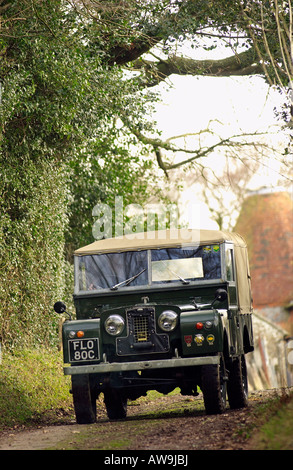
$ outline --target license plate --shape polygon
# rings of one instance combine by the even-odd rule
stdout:
[[[69,340],[69,358],[70,362],[90,361],[94,361],[99,359],[98,338],[90,338],[92,339]]]

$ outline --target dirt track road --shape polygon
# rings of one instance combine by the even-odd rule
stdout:
[[[0,450],[45,450],[49,449],[72,450],[172,450],[176,451],[189,450],[253,450],[253,444],[249,436],[252,430],[257,430],[261,423],[259,410],[269,403],[279,395],[284,394],[284,391],[269,390],[252,393],[249,398],[249,406],[241,410],[227,410],[224,414],[206,416],[201,395],[197,397],[184,397],[180,395],[161,396],[151,401],[144,399],[137,400],[128,406],[127,420],[111,422],[107,419],[102,401],[99,403],[97,423],[90,425],[75,425],[73,413],[57,419],[50,425],[39,424],[22,430],[18,429],[10,429],[0,434]]]

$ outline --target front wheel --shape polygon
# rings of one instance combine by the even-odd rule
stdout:
[[[72,388],[73,400],[77,424],[88,424],[96,422],[96,398],[91,388],[90,384],[89,375],[84,374],[72,375]]]
[[[201,387],[203,394],[205,409],[207,414],[219,414],[224,412],[226,408],[227,381],[225,363],[223,355],[218,356],[220,359],[219,364],[213,364],[202,366],[201,383]]]
[[[110,388],[104,391],[104,402],[106,407],[108,418],[112,420],[126,419],[127,409],[127,398],[125,398],[121,392],[114,388]]]
[[[246,362],[245,355],[243,354],[232,362],[230,366],[229,379],[227,388],[229,404],[231,409],[236,409],[246,407],[248,403],[248,383]]]

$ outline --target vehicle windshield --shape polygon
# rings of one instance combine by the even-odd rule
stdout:
[[[201,246],[194,248],[182,249],[184,248],[176,248],[153,250],[151,256],[152,282],[156,283],[161,282],[167,282],[179,280],[184,283],[192,280],[207,279],[219,279],[221,276],[220,251],[219,245],[215,245],[211,246]]]
[[[128,252],[114,253],[95,255],[87,255],[79,258],[79,290],[87,291],[103,289],[117,289],[127,285],[135,286],[148,284],[148,280],[147,251],[141,251],[139,252]]]
[[[111,253],[96,255],[89,255],[78,257],[78,291],[89,291],[105,289],[118,290],[131,287],[153,285],[176,283],[188,284],[193,281],[209,279],[221,279],[221,273],[220,250],[220,245],[212,245],[208,246],[201,246],[189,248],[173,248],[153,250],[147,251],[147,250],[132,252]]]

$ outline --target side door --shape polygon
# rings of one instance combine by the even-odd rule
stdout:
[[[234,247],[232,243],[225,243],[224,263],[225,269],[225,279],[228,284],[228,310],[227,317],[230,352],[231,356],[232,355],[238,354],[241,349],[240,338],[239,312],[238,303],[236,276],[236,271],[234,251]]]

